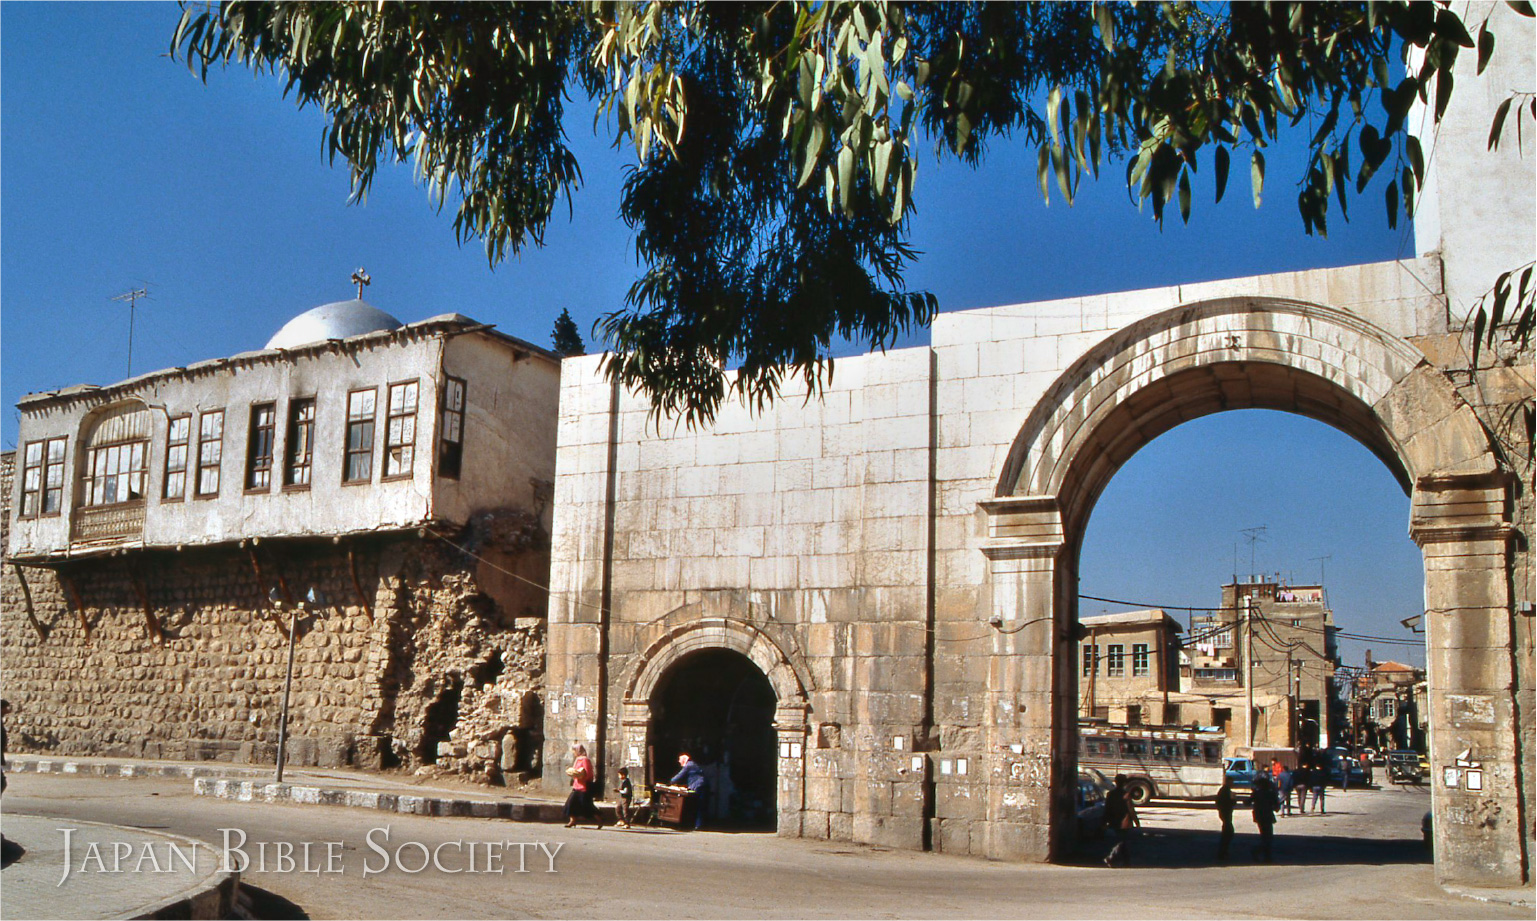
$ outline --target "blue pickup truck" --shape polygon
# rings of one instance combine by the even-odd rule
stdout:
[[[1223,759],[1225,776],[1231,783],[1235,793],[1246,796],[1251,792],[1256,774],[1255,764],[1252,758],[1238,756]]]

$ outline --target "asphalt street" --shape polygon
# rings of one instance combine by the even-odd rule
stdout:
[[[265,854],[267,867],[248,867],[242,881],[271,894],[261,902],[269,917],[360,918],[693,918],[697,917],[1018,918],[1529,918],[1531,909],[1460,898],[1438,889],[1418,828],[1429,797],[1420,789],[1355,791],[1329,797],[1329,814],[1281,819],[1274,865],[1249,863],[1252,823],[1241,817],[1233,865],[1214,865],[1217,820],[1211,809],[1181,804],[1148,808],[1133,868],[1112,870],[1100,864],[1109,842],[1091,842],[1067,865],[1028,865],[745,833],[576,828],[475,819],[404,816],[333,807],[255,804],[192,797],[190,780],[14,775],[2,805],[8,811],[118,824],[194,837],[219,845],[228,833],[254,861]],[[288,843],[291,866],[277,850]],[[306,842],[311,872],[302,872]]]

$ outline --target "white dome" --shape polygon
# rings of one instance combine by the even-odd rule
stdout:
[[[286,323],[266,344],[267,349],[291,348],[302,345],[334,339],[343,339],[368,333],[396,329],[403,325],[401,321],[359,299],[353,299],[318,306],[295,317]]]

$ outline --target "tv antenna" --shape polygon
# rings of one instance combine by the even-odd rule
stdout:
[[[1255,562],[1256,556],[1255,545],[1259,542],[1266,540],[1265,533],[1269,528],[1263,525],[1239,530],[1244,535],[1244,539],[1248,541],[1251,553],[1251,565],[1250,569],[1251,577],[1255,570]]]
[[[132,377],[132,354],[134,323],[136,308],[136,300],[149,298],[147,288],[137,288],[110,298],[110,300],[118,302],[128,302],[130,306],[130,318],[127,357],[127,372],[126,377]]]

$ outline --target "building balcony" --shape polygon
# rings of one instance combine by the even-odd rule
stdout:
[[[129,540],[142,537],[145,519],[145,504],[142,499],[129,502],[103,506],[80,508],[74,511],[71,527],[71,544],[89,544]]]

